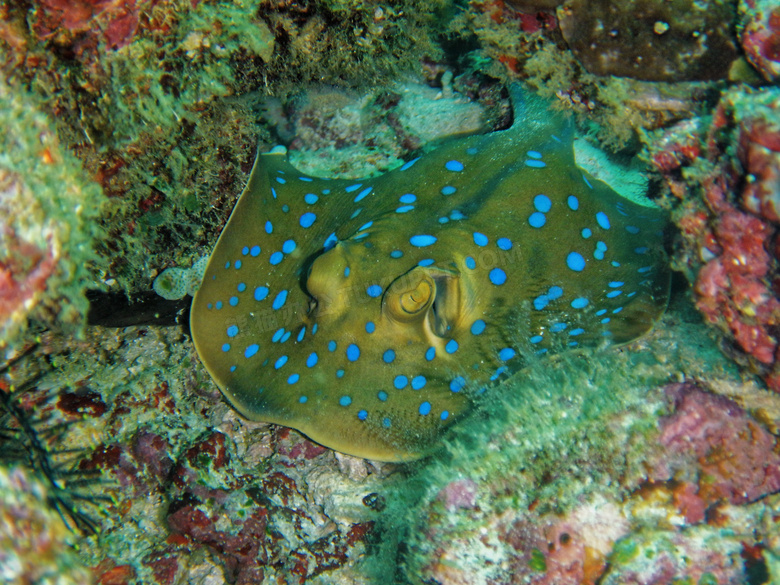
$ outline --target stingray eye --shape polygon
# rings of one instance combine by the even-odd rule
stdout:
[[[395,280],[389,287],[384,299],[384,307],[391,317],[399,321],[411,321],[420,317],[431,305],[436,294],[436,287],[434,279],[424,272],[418,269],[414,269]]]

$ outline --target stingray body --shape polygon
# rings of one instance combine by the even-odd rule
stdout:
[[[350,454],[380,460],[409,460],[425,454],[444,430],[471,409],[473,397],[523,365],[522,355],[551,353],[563,349],[629,341],[648,331],[666,307],[669,274],[662,248],[662,212],[628,201],[575,165],[568,126],[534,97],[516,105],[516,121],[510,130],[455,140],[378,178],[362,180],[326,180],[303,175],[287,162],[284,151],[258,155],[248,182],[216,246],[191,309],[191,330],[200,358],[229,401],[247,418],[294,427],[323,445]]]

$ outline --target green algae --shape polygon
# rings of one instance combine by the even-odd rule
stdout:
[[[0,127],[4,128],[0,141],[0,223],[2,227],[0,238],[0,264],[7,266],[11,280],[4,295],[10,305],[14,303],[12,290],[17,286],[23,298],[17,310],[3,316],[0,325],[0,349],[24,344],[24,331],[30,318],[36,330],[44,328],[66,333],[78,333],[85,318],[88,304],[83,294],[86,288],[96,286],[101,263],[95,251],[96,240],[104,235],[98,220],[106,199],[99,187],[87,178],[79,161],[67,150],[61,147],[54,130],[54,121],[43,112],[41,100],[19,87],[0,81]]]

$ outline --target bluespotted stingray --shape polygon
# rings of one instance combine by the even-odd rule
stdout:
[[[523,366],[523,356],[550,353],[568,348],[626,343],[648,331],[666,308],[670,276],[662,246],[663,215],[659,210],[627,200],[574,164],[571,125],[535,96],[515,96],[515,124],[508,130],[456,139],[377,178],[361,180],[327,180],[304,175],[288,163],[284,148],[258,155],[247,184],[213,252],[191,310],[191,331],[200,358],[228,400],[246,418],[293,427],[325,446],[352,455],[386,461],[412,460],[427,453],[444,431],[472,409],[476,396]]]

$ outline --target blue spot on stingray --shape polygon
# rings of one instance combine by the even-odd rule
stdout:
[[[457,351],[459,347],[459,345],[457,341],[453,339],[450,339],[445,346],[445,351],[450,354],[451,354]]]
[[[572,270],[578,272],[584,270],[586,264],[584,259],[582,255],[577,252],[571,252],[567,257],[567,266]]]
[[[435,347],[429,347],[426,351],[425,353],[425,357],[427,361],[431,361],[435,358],[436,352],[436,351]]]
[[[607,215],[603,212],[596,213],[596,218],[597,222],[601,228],[605,229],[610,229],[611,225]]]
[[[605,309],[601,309],[596,312],[595,315],[600,316],[606,313],[608,311]]]
[[[460,392],[466,385],[466,379],[462,376],[458,376],[451,380],[449,387],[451,391],[455,393]]]
[[[529,151],[525,154],[531,158],[536,159],[541,159],[542,155],[537,151],[535,151],[531,150],[533,151]]]
[[[223,352],[228,352],[231,348],[230,344],[226,343],[224,344],[223,344],[221,349],[222,349]]]
[[[244,292],[246,289],[246,284],[242,282],[238,284],[237,288],[238,292]]]
[[[382,421],[382,425],[386,428],[390,428],[391,426],[391,421],[389,417],[384,417]]]
[[[411,385],[414,390],[420,390],[427,384],[427,380],[424,376],[420,375],[413,378],[411,382]]]
[[[400,203],[410,204],[415,202],[417,198],[414,194],[408,193],[403,195],[399,198]]]
[[[431,403],[426,401],[421,403],[418,410],[420,415],[424,416],[428,415],[431,411]]]
[[[589,303],[588,299],[583,297],[580,297],[575,299],[571,302],[571,306],[576,309],[581,309],[586,307]]]
[[[273,231],[273,226],[270,220],[267,220],[265,224],[265,230],[267,234],[271,234]]]
[[[442,187],[441,191],[440,191],[442,195],[448,196],[453,194],[458,190],[454,187],[449,185]]]
[[[582,334],[583,332],[584,334],[584,329],[580,328],[575,328],[577,329],[574,329],[569,332],[569,336],[577,336]]]
[[[369,321],[368,323],[367,321],[365,328],[366,332],[370,334],[374,332],[375,330],[375,325],[373,322]]]
[[[305,229],[311,227],[315,221],[317,217],[314,213],[310,212],[306,212],[300,216],[299,221],[300,225]]]
[[[344,407],[349,406],[352,402],[352,400],[350,396],[344,395],[346,396],[342,396],[339,400],[339,404]]]
[[[555,300],[559,298],[563,295],[563,289],[558,286],[553,286],[548,289],[547,295],[550,300]]]
[[[311,205],[315,204],[318,200],[320,198],[316,195],[312,193],[308,193],[304,195],[304,200],[307,204]]]
[[[543,339],[544,338],[540,335],[535,335],[537,336],[532,336],[529,340],[532,344],[536,344],[541,342]]]
[[[229,300],[229,304],[234,307],[238,305],[239,299],[235,296],[231,296]]]
[[[445,168],[450,171],[459,172],[464,170],[464,165],[460,161],[454,160],[450,160],[445,163]]]
[[[289,357],[285,355],[281,355],[276,361],[274,365],[274,369],[279,369],[284,366],[287,362]]]
[[[393,362],[395,359],[396,355],[394,350],[390,349],[387,349],[383,354],[383,361],[388,364]]]
[[[612,320],[608,317],[601,320],[602,325],[603,324],[606,324],[610,322]]]
[[[637,254],[642,255],[646,253],[649,249],[650,248],[644,247],[637,247],[639,248],[635,248],[634,251]]]
[[[229,269],[231,265],[232,264],[228,261],[225,266],[225,269]]]
[[[414,164],[421,158],[417,157],[403,164],[400,168],[401,171],[404,171],[411,167]]]
[[[299,399],[299,403],[304,404],[308,401],[308,397],[306,396],[301,396]]]
[[[286,331],[281,340],[282,343],[287,342],[290,337],[292,333],[292,331]]]
[[[626,231],[630,233],[635,235],[639,233],[640,229],[637,227],[630,225],[629,225],[625,227]]]
[[[352,362],[354,362],[358,360],[360,356],[360,350],[357,344],[350,344],[347,348],[346,353],[347,359]]]
[[[354,199],[353,202],[357,203],[358,202],[365,198],[366,196],[370,194],[373,188],[372,187],[368,187],[360,192]]]
[[[282,211],[285,213],[289,212],[289,206],[286,204],[285,203],[282,207]]]
[[[503,285],[506,281],[507,277],[505,272],[499,268],[494,268],[490,271],[489,276],[490,282],[495,285]]]
[[[362,421],[362,420],[366,420],[368,414],[366,410],[359,410],[357,414],[358,419]]]
[[[540,212],[534,212],[528,217],[528,222],[530,226],[536,228],[540,228],[544,226],[546,222],[546,218],[544,214]]]
[[[577,197],[573,195],[569,195],[567,199],[567,203],[570,209],[574,211],[578,210],[579,206],[579,202]]]
[[[232,325],[228,327],[226,332],[228,337],[234,337],[238,334],[239,330],[239,329],[236,325]]]
[[[328,344],[328,349],[330,352],[334,352],[337,348],[337,344],[336,341],[332,340],[330,340]]]
[[[533,302],[534,308],[539,311],[547,307],[549,303],[549,298],[546,294],[542,294],[535,298]]]
[[[420,234],[422,235],[415,235],[410,238],[410,244],[416,247],[424,247],[429,246],[433,244],[437,241],[437,238],[431,235]]]
[[[286,180],[284,178],[280,177],[275,177],[276,181],[280,184],[285,184],[286,182]]]
[[[244,354],[245,358],[250,358],[254,356],[258,351],[259,349],[259,345],[257,344],[250,344],[245,350]]]
[[[440,417],[442,421],[446,420],[449,416],[449,412],[447,410],[443,410],[440,416]]]
[[[550,331],[555,333],[560,332],[566,329],[568,325],[565,323],[560,322],[554,324],[550,327]]]
[[[470,330],[473,335],[479,335],[483,333],[486,327],[486,324],[484,320],[478,319],[471,326]]]
[[[396,210],[397,213],[405,213],[410,211],[414,209],[414,205],[407,205],[399,207]]]
[[[400,250],[394,250],[390,252],[390,256],[393,258],[400,258],[403,256],[403,252]]]
[[[584,228],[581,233],[582,237],[585,239],[587,239],[591,237],[592,233],[592,231],[588,228]]]
[[[345,374],[345,370],[343,369],[339,369],[336,371],[336,375],[338,379],[342,378]]]
[[[624,291],[619,290],[615,290],[608,293],[606,294],[607,298],[614,298],[620,295]]]
[[[257,301],[261,301],[266,298],[269,292],[268,288],[264,286],[256,288],[254,292],[254,299]]]
[[[291,375],[290,375],[287,380],[288,384],[292,385],[298,382],[300,378],[299,374],[295,373]]]
[[[318,360],[318,356],[316,352],[312,352],[308,357],[306,363],[307,367],[312,368],[310,367],[314,367],[317,364]]]
[[[620,287],[624,285],[624,282],[616,281],[611,281],[613,282],[609,282],[608,285],[611,288],[616,288]]]
[[[236,260],[234,264],[235,268],[236,269],[240,269],[242,265],[242,264],[241,260]]]
[[[403,375],[399,375],[394,378],[394,382],[393,383],[395,388],[400,390],[406,387],[408,383],[408,378]]]
[[[281,290],[277,295],[274,300],[272,304],[273,310],[277,310],[284,306],[286,302],[288,294],[288,290]]]
[[[387,401],[388,398],[388,394],[384,391],[379,391],[377,395],[378,399],[383,402]]]
[[[324,250],[327,251],[331,249],[335,246],[338,241],[337,235],[333,231],[326,239],[323,244]]]
[[[513,244],[511,240],[503,237],[498,239],[496,243],[499,248],[506,251],[510,250],[513,246]]]
[[[373,285],[368,286],[366,291],[369,297],[374,298],[379,297],[382,293],[382,288],[381,286],[376,284],[371,284]]]
[[[344,275],[344,277],[348,277],[350,273],[350,267],[348,266],[346,267],[345,268],[343,273]]]
[[[256,257],[260,254],[261,250],[260,246],[254,245],[250,250],[250,255],[254,257]]]
[[[249,248],[246,246],[244,246],[241,251],[244,256],[248,255],[249,251]]]
[[[536,210],[542,213],[546,213],[550,211],[552,202],[549,197],[543,194],[539,194],[534,197],[533,203]]]
[[[269,259],[269,263],[272,265],[277,265],[282,261],[284,256],[283,256],[282,252],[277,251],[273,253],[272,253]]]
[[[458,210],[453,210],[450,214],[450,219],[454,221],[455,221],[467,218],[466,217],[463,213]]]
[[[473,257],[469,256],[467,256],[465,260],[466,267],[472,270],[476,269],[476,263]]]
[[[526,166],[533,168],[541,168],[546,167],[546,163],[542,161],[538,160],[526,160],[525,162]]]
[[[611,265],[614,267],[619,267],[621,266],[619,262],[615,261],[611,261]]]
[[[503,361],[507,361],[515,357],[516,353],[514,349],[510,348],[504,348],[499,351],[499,358]]]
[[[437,219],[440,224],[444,224],[449,222],[449,218],[445,217],[441,217]]]
[[[290,239],[291,240],[286,240],[283,244],[282,249],[283,253],[288,254],[292,252],[296,247],[296,243],[295,241]]]
[[[430,259],[424,259],[419,262],[418,261],[418,265],[422,267],[426,267],[431,265],[435,263],[435,261],[436,260],[428,258]]]
[[[487,245],[489,240],[487,236],[479,232],[474,232],[473,235],[473,239],[475,244],[479,246],[485,246]]]
[[[221,309],[223,305],[222,301],[217,301],[215,306],[217,310]]]
[[[645,266],[638,269],[637,272],[643,274],[651,271],[653,267],[649,266]]]
[[[345,189],[346,192],[349,193],[353,192],[360,188],[363,184],[352,184],[354,185],[347,186]]]

